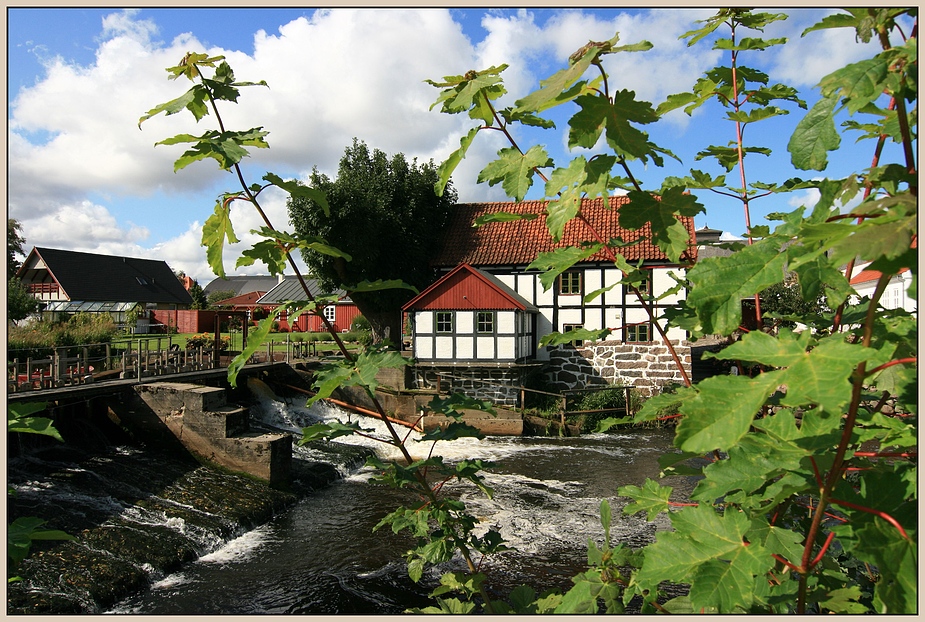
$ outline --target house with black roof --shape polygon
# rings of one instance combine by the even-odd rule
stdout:
[[[24,261],[17,274],[34,298],[40,301],[40,312],[54,316],[60,313],[109,313],[117,323],[125,322],[129,311],[140,305],[146,310],[187,309],[192,303],[192,297],[165,261],[108,255],[40,247],[34,247]]]

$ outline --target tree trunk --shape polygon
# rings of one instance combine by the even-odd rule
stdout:
[[[359,296],[351,296],[360,312],[370,322],[373,344],[379,344],[384,341],[388,341],[401,350],[402,333],[400,309],[388,310],[383,310],[373,307]]]

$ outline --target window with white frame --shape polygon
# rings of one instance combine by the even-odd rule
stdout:
[[[564,324],[562,333],[566,335],[569,331],[577,330],[582,328],[581,324]],[[575,339],[568,343],[577,348],[583,347],[584,342],[582,339]]]
[[[649,322],[630,325],[625,326],[625,342],[647,342],[651,340],[651,332]]]
[[[324,307],[323,312],[324,318],[329,322],[333,324],[336,318],[336,310],[335,305],[331,304]]]
[[[582,283],[581,272],[575,271],[569,271],[562,273],[559,277],[559,295],[580,295],[582,291]]]
[[[488,311],[480,311],[477,315],[477,333],[494,333],[494,319],[495,315],[494,312]]]
[[[436,313],[436,333],[453,333],[453,312],[441,311]]]

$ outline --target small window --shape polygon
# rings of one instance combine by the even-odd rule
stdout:
[[[324,317],[327,321],[331,323],[335,322],[336,316],[336,310],[335,305],[332,304],[324,307],[323,311]]]
[[[494,333],[494,312],[478,312],[477,317],[477,333]]]
[[[625,327],[625,342],[646,342],[650,341],[650,327],[648,323],[642,323],[644,324],[630,325]]]
[[[581,273],[576,271],[563,272],[559,277],[559,291],[560,295],[581,295]]]
[[[644,296],[651,296],[652,290],[651,273],[649,273],[649,276],[643,279],[641,283],[636,286],[640,293]],[[627,295],[632,295],[632,289],[627,285],[623,286]]]
[[[453,333],[453,312],[436,312],[436,333]]]
[[[566,334],[571,331],[581,329],[583,325],[577,324],[565,324],[563,327],[563,334]],[[568,343],[573,346],[577,348],[583,347],[585,341],[581,339],[577,339]]]

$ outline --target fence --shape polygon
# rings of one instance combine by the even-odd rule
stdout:
[[[27,357],[23,360],[17,357],[8,360],[8,392],[14,392],[52,388],[118,378],[136,378],[213,368],[212,348],[180,349],[179,344],[173,344],[170,336],[141,338],[107,343],[57,347],[48,349],[48,356],[41,358]]]
[[[182,349],[173,335],[146,336],[106,343],[47,348],[47,356],[40,358],[32,357],[8,359],[8,392],[14,392],[52,388],[122,378],[138,378],[216,368],[216,362],[213,349],[209,347]],[[290,341],[288,333],[284,342],[269,341],[249,358],[249,362],[290,361],[294,359],[318,356],[318,347],[315,341],[301,342]],[[220,353],[217,367],[226,366],[238,352],[230,351]],[[8,351],[8,357],[16,352]]]

